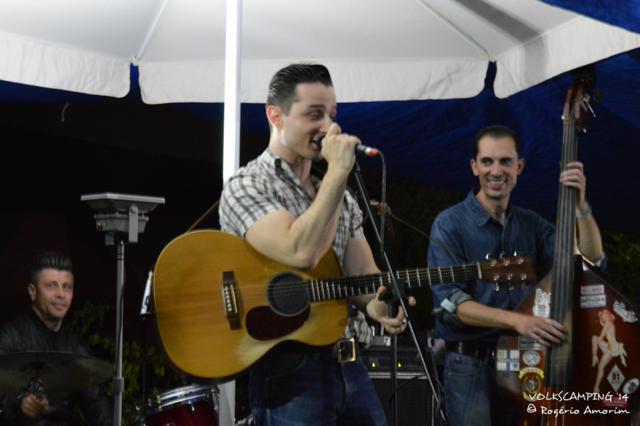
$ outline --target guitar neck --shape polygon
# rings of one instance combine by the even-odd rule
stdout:
[[[319,279],[307,281],[312,302],[342,299],[349,297],[375,293],[381,285],[385,286],[391,284],[391,274],[387,273],[373,274],[333,279]],[[479,262],[455,266],[424,268],[419,268],[396,271],[395,277],[405,289],[420,288],[436,284],[463,282],[482,278],[482,270]]]

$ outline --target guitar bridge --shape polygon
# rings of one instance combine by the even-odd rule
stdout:
[[[241,328],[239,310],[238,295],[236,290],[234,273],[231,271],[223,271],[222,290],[222,299],[226,317],[229,323],[230,329],[236,330]]]

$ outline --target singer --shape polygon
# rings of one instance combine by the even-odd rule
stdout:
[[[269,146],[259,157],[240,169],[227,181],[222,193],[219,211],[221,229],[245,238],[259,252],[291,267],[313,269],[328,250],[334,250],[346,276],[379,272],[361,227],[362,213],[356,201],[346,190],[346,182],[355,160],[355,149],[361,142],[356,136],[343,133],[335,120],[337,112],[336,96],[328,69],[321,65],[295,64],[279,70],[270,81],[266,110],[270,131]],[[350,309],[350,317],[344,338],[335,344],[321,348],[286,342],[268,353],[250,372],[250,397],[253,415],[257,425],[387,425],[384,412],[364,365],[357,356],[345,358],[343,353],[357,354],[357,345],[370,343],[371,337],[363,312],[382,324],[389,333],[401,333],[407,325],[402,323],[403,311],[394,318],[387,317],[387,304],[370,295],[352,298],[351,302],[360,309]],[[328,166],[323,180],[311,175],[312,162],[325,159]]]

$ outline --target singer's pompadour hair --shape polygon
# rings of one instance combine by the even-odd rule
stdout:
[[[333,86],[330,74],[328,70],[324,65],[316,64],[291,64],[286,67],[281,69],[273,76],[269,85],[267,104],[277,106],[283,110],[287,115],[292,105],[297,99],[296,90],[297,85],[301,83],[321,83],[329,87]]]

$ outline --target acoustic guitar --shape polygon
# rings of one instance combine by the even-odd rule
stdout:
[[[351,296],[375,293],[379,286],[389,284],[391,278],[388,273],[343,277],[335,254],[331,250],[312,271],[300,271],[281,264],[262,255],[241,238],[216,230],[200,230],[179,236],[165,247],[156,262],[153,283],[153,294],[158,331],[166,354],[175,367],[192,376],[213,379],[226,379],[243,372],[276,345],[284,341],[296,341],[315,346],[332,344],[343,335],[347,322],[346,299]],[[510,257],[497,260],[446,267],[409,269],[397,272],[397,278],[408,290],[448,282],[463,282],[480,278],[497,283],[535,282],[535,274],[529,258]]]

